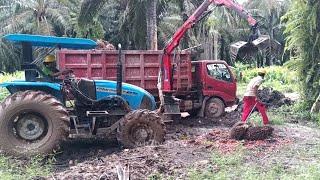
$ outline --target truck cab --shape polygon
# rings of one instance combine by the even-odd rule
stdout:
[[[203,96],[218,97],[223,100],[226,106],[233,106],[236,101],[236,89],[237,91],[236,79],[228,64],[224,61],[218,60],[203,60],[197,61],[192,62],[192,81],[193,87],[200,87]]]
[[[177,96],[180,100],[180,107],[181,111],[186,111],[192,116],[197,116],[211,118],[217,118],[223,115],[225,111],[225,107],[230,107],[237,103],[236,90],[237,89],[236,78],[233,73],[229,65],[225,61],[219,60],[202,60],[198,61],[192,61],[191,64],[191,85],[191,90],[187,93],[182,96]]]

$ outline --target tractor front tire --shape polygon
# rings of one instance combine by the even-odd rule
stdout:
[[[216,118],[222,116],[225,112],[225,106],[222,100],[218,98],[211,98],[211,100],[210,98],[206,104],[205,111],[205,117],[210,118]]]
[[[61,141],[66,139],[69,134],[69,118],[68,113],[64,107],[55,97],[40,91],[25,91],[21,92],[18,92],[8,97],[1,103],[0,108],[0,148],[7,154],[19,156],[30,156],[38,154],[47,154],[58,148]]]
[[[133,148],[141,146],[150,145],[155,145],[159,144],[163,142],[165,137],[165,133],[166,133],[164,124],[161,119],[156,113],[149,110],[144,110],[140,109],[136,110],[130,112],[121,119],[120,125],[118,129],[117,136],[118,141],[126,148]]]

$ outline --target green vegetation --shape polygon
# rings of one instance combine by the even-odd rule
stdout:
[[[309,103],[314,102],[319,95],[320,83],[320,65],[319,67],[320,59],[320,20],[319,16],[320,12],[320,1],[316,0],[293,0],[288,11],[285,16],[282,17],[283,21],[285,24],[285,35],[287,35],[286,48],[291,54],[291,60],[290,65],[298,70],[300,79],[302,84],[303,91],[302,92],[306,99],[310,100]]]
[[[92,40],[104,39],[114,44],[121,43],[124,49],[156,49],[148,44],[158,44],[158,49],[162,49],[166,43],[177,29],[183,22],[186,17],[190,16],[204,0],[197,0],[174,1],[166,0],[55,0],[21,0],[17,1],[11,0],[0,0],[0,19],[2,23],[0,26],[0,38],[9,33],[19,33],[91,38]],[[234,11],[224,7],[219,7],[190,30],[182,41],[179,47],[183,49],[202,44],[212,44],[212,37],[218,34],[221,38],[219,45],[220,52],[218,57],[225,60],[230,64],[234,63],[231,59],[229,53],[229,44],[235,41],[242,40],[247,41],[250,31],[250,27],[245,19],[240,17]],[[280,18],[285,12],[287,8],[287,1],[267,0],[253,0],[244,4],[247,10],[254,15],[258,22],[261,22],[260,27],[261,32],[280,42],[282,47],[284,43],[284,38],[281,27]],[[0,69],[9,72],[13,72],[19,69],[21,53],[19,49],[2,40],[0,42]],[[263,65],[269,65],[277,61],[282,58],[277,57],[273,57],[264,62],[258,64]],[[202,58],[213,59],[212,53],[214,49],[207,49],[208,53]],[[238,60],[244,63],[248,63],[243,59]],[[277,56],[282,56],[281,52]]]
[[[284,66],[270,66],[265,68],[267,72],[267,73],[265,77],[265,81],[262,85],[262,87],[270,87],[283,93],[287,93],[298,92],[299,90],[299,82],[300,84],[297,74],[297,72],[288,68]],[[235,67],[235,72],[237,76],[238,82],[238,94],[239,96],[243,96],[246,87],[250,80],[256,76],[257,76],[258,68],[252,68],[248,65],[237,63]]]
[[[242,150],[240,147],[239,150],[231,154],[222,154],[215,152],[213,153],[211,161],[204,170],[196,170],[194,169],[190,171],[189,176],[191,180],[203,179],[207,180],[212,179],[265,179],[304,179],[317,179],[320,175],[320,169],[319,160],[317,159],[311,163],[307,160],[303,160],[299,165],[291,167],[287,167],[283,164],[282,159],[273,159],[273,163],[260,164],[265,162],[254,161],[249,163],[246,159],[250,158],[250,155],[252,152]],[[305,149],[300,151],[300,153],[309,157],[319,155],[319,146],[317,146],[307,150]],[[282,151],[288,151],[285,154],[295,153],[290,149],[287,148]]]
[[[22,179],[38,179],[41,177],[48,177],[51,172],[51,164],[52,164],[51,160],[48,160],[44,161],[42,157],[34,157],[28,160],[23,160],[15,159],[11,157],[0,155],[0,175],[1,179],[9,180]]]
[[[282,125],[285,123],[300,123],[305,124],[310,122],[313,123],[317,123],[320,127],[320,116],[317,114],[312,113],[307,109],[309,109],[304,101],[299,101],[294,104],[295,105],[289,106],[285,105],[275,109],[268,109],[267,113],[269,118],[272,125]],[[254,112],[251,116],[248,121],[253,122],[254,124],[262,126],[262,119],[259,113],[258,112]]]
[[[14,80],[19,80],[24,79],[24,73],[22,72],[16,72],[12,74],[10,74],[0,75],[0,83],[7,82]],[[0,102],[10,94],[7,89],[3,88],[0,88]]]

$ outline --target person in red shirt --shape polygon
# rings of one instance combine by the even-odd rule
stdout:
[[[258,74],[258,76],[252,79],[249,83],[246,90],[245,95],[244,93],[243,104],[242,121],[245,122],[246,122],[251,111],[255,104],[256,104],[256,108],[257,108],[261,115],[263,120],[263,124],[265,125],[269,124],[269,120],[267,115],[266,113],[266,109],[263,103],[260,102],[257,97],[259,97],[257,95],[258,89],[263,82],[264,81],[264,77],[266,73],[266,70],[264,69],[259,69]]]

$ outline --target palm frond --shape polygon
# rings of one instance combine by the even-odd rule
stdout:
[[[81,5],[81,9],[79,14],[78,23],[81,27],[85,26],[89,23],[92,23],[94,18],[97,16],[99,12],[107,1],[108,0],[84,0]]]

